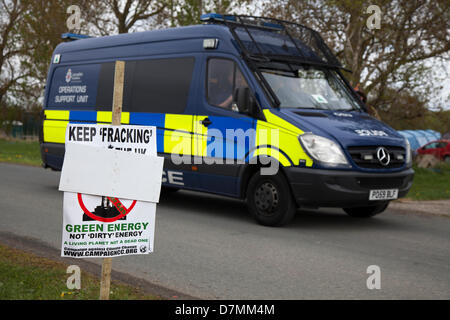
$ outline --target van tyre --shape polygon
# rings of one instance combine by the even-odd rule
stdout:
[[[276,227],[284,225],[291,221],[295,214],[297,207],[288,183],[280,171],[277,175],[261,175],[260,170],[258,170],[249,181],[247,189],[247,205],[249,210],[260,225]]]
[[[368,218],[374,216],[383,212],[388,207],[389,203],[388,201],[388,203],[378,204],[380,205],[369,206],[359,207],[343,208],[343,209],[349,216],[359,218]]]

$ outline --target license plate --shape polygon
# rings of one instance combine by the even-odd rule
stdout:
[[[384,189],[382,190],[370,190],[369,200],[388,200],[397,199],[398,197],[398,189]]]

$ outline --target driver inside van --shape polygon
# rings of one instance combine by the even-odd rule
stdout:
[[[233,93],[237,87],[238,88],[248,87],[245,79],[240,71],[236,67],[233,61],[221,59],[213,59],[209,61],[208,84],[208,101],[213,105],[238,112],[239,110],[237,106],[233,101]]]

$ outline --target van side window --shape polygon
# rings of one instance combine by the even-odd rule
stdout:
[[[97,93],[96,106],[97,111],[112,111],[113,96],[114,82],[115,62],[108,62],[106,63],[102,63],[99,74],[98,83]],[[127,61],[125,68],[124,85],[122,110],[128,112],[130,111],[131,86],[130,85],[134,71],[134,62]]]
[[[135,64],[131,84],[130,108],[132,112],[171,113],[183,113],[187,105],[188,98],[193,72],[195,58],[187,58],[140,60],[131,62]],[[130,84],[125,83],[125,87]]]
[[[233,94],[237,88],[249,87],[242,73],[234,61],[220,58],[213,58],[208,60],[207,77],[207,100],[209,104],[231,110],[235,111],[239,111],[236,105],[233,104]]]
[[[112,111],[112,103],[114,80],[114,61],[109,63],[103,63],[101,66],[99,76],[97,92],[96,106],[98,111]]]

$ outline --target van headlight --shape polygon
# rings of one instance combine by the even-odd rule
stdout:
[[[408,167],[412,165],[412,150],[409,142],[408,139],[405,138],[406,148],[406,166],[408,166]]]
[[[349,164],[342,150],[338,144],[331,140],[321,136],[315,135],[311,133],[306,133],[299,136],[299,140],[309,154],[311,156],[316,160],[326,165],[336,166],[340,165],[344,165],[348,166]]]

